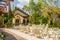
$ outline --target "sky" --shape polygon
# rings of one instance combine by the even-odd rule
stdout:
[[[60,9],[60,0],[58,0],[58,6]]]
[[[25,5],[28,5],[29,4],[29,0],[14,0],[14,2],[11,2],[13,8],[13,5],[18,6],[16,7],[21,8]]]
[[[12,6],[13,9],[13,5],[18,6],[16,7],[21,8],[25,5],[28,5],[29,4],[29,0],[14,0],[14,2],[11,2]],[[39,0],[34,0],[36,2]]]
[[[13,9],[13,5],[14,5],[21,9],[24,5],[28,5],[29,4],[29,0],[14,0],[14,2],[11,2],[12,6]],[[60,0],[58,0],[58,7],[60,7]],[[50,5],[48,1],[46,0],[46,2]],[[34,0],[36,2],[39,0]],[[53,1],[52,4],[53,6]]]

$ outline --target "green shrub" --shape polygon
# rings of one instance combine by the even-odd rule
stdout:
[[[3,34],[5,33],[0,32],[0,40],[6,40],[6,35]]]

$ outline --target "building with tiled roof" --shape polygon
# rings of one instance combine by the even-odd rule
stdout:
[[[14,24],[17,25],[28,23],[28,19],[29,15],[25,12],[22,10],[18,8],[17,8],[15,12]]]

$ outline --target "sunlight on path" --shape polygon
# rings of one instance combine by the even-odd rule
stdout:
[[[53,40],[52,38],[48,38],[48,36],[44,37],[44,39],[43,38],[41,39],[34,36],[28,35],[30,34],[24,34],[26,33],[19,31],[21,30],[11,29],[7,29],[3,28],[2,30],[7,31],[16,35],[27,40]],[[54,37],[54,39],[55,39],[55,38]]]
[[[31,36],[22,32],[18,31],[20,30],[9,29],[5,29],[3,30],[11,32],[19,36],[20,37],[21,37],[27,40],[45,40],[43,39],[39,39],[33,36]]]

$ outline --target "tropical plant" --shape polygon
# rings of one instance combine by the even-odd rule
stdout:
[[[34,0],[32,0],[29,2],[29,6],[26,6],[26,5],[22,8],[25,10],[29,11],[30,13],[29,19],[31,23],[36,24],[48,24],[54,27],[55,26],[56,28],[56,26],[60,26],[59,24],[60,24],[60,22],[58,23],[57,21],[60,20],[58,17],[59,17],[59,12],[60,12],[58,7],[57,6],[57,1],[52,0],[48,0],[48,1],[51,5],[50,5],[45,1],[47,0],[38,0],[37,4],[36,2],[35,4]],[[54,5],[52,5],[52,3],[53,1]]]
[[[6,40],[6,35],[3,34],[5,33],[0,32],[0,40]]]

